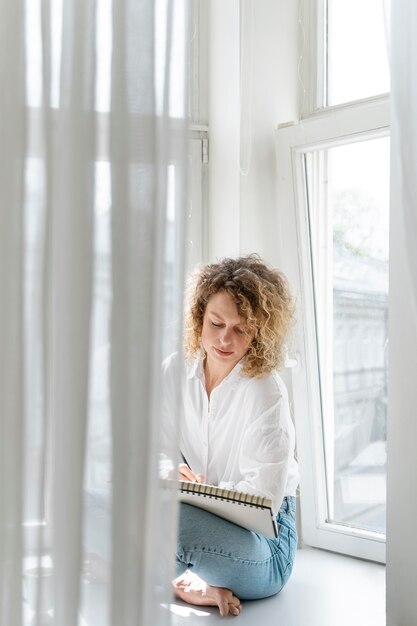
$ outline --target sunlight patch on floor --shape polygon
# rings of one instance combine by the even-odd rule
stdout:
[[[189,617],[193,616],[202,617],[206,617],[211,616],[209,612],[202,610],[193,608],[188,606],[184,606],[179,604],[171,603],[169,607],[170,612],[176,615],[183,617]]]

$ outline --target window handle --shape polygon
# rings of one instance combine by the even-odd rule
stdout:
[[[300,360],[300,354],[297,352],[291,353],[290,354],[286,348],[285,350],[284,367],[287,369],[294,369],[298,367]]]

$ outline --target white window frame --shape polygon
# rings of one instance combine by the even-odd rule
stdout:
[[[328,37],[326,18],[326,8],[327,0],[300,0],[299,17],[300,34],[299,39],[299,88],[300,118],[305,119],[314,114],[332,108],[343,108],[354,103],[364,102],[383,96],[388,97],[387,93],[354,101],[331,106],[327,104],[328,97],[327,92],[327,77],[328,73],[325,43]]]
[[[298,297],[298,323],[296,331],[295,346],[297,366],[291,370],[294,413],[297,435],[297,443],[300,472],[300,492],[302,539],[305,544],[379,562],[385,562],[385,536],[374,532],[361,530],[326,522],[327,513],[324,446],[321,407],[311,249],[304,163],[304,153],[368,139],[389,135],[389,101],[386,95],[347,105],[328,108],[300,123],[279,127],[276,132],[276,144],[278,175],[278,214],[280,232],[286,234],[281,239],[280,263]]]
[[[324,0],[301,0],[299,17],[300,33],[299,63],[300,75],[299,87],[300,113],[301,119],[306,118],[312,114],[325,108],[325,89],[326,73],[324,60],[325,56],[324,44],[325,40],[325,17]],[[320,58],[324,62],[317,62]]]
[[[198,264],[206,261],[208,253],[208,230],[207,226],[208,220],[208,183],[209,145],[208,130],[206,126],[193,124],[190,129],[189,150],[188,195],[188,212],[186,230],[187,243],[193,245],[188,253],[186,261],[186,272],[190,271]]]

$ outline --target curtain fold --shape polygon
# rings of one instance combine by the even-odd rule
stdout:
[[[23,539],[21,523],[22,513],[24,406],[24,286],[23,282],[24,264],[24,183],[26,140],[24,37],[23,0],[18,0],[12,3],[0,0],[0,77],[1,81],[0,104],[0,625],[12,624],[20,626],[22,617],[21,598],[22,591],[21,566]]]
[[[417,100],[417,6],[413,0],[398,0],[391,3],[391,179],[390,236],[389,369],[389,400],[387,478],[387,603],[387,625],[417,624],[417,607],[415,563],[415,518],[417,511],[414,481],[417,470],[415,443],[417,436],[416,410],[417,398],[415,375],[417,368],[417,124],[416,114]]]
[[[54,619],[57,626],[75,626],[78,622],[82,544],[82,528],[83,482],[88,399],[92,286],[95,133],[95,0],[66,0],[63,4],[59,108],[55,112],[54,126],[49,144],[51,151],[46,153],[47,171],[50,175],[51,211],[49,215],[51,236],[50,281],[52,291],[51,310],[52,327],[49,380],[51,385],[51,401],[53,432],[53,508],[52,512],[54,581],[55,585]]]
[[[111,351],[111,391],[113,446],[113,570],[112,611],[113,621],[119,625],[157,623],[169,623],[169,615],[162,605],[169,602],[171,569],[169,548],[173,546],[174,511],[172,501],[165,502],[158,484],[157,456],[159,435],[160,375],[162,357],[165,284],[168,168],[171,163],[176,169],[177,184],[181,185],[185,167],[185,120],[170,120],[171,95],[170,77],[174,70],[170,66],[173,20],[173,3],[168,1],[155,19],[159,3],[127,0],[113,5],[114,46],[112,72],[111,139],[112,205],[112,276],[113,298]],[[165,29],[162,69],[164,78],[162,93],[155,93],[157,58],[155,26]],[[155,33],[153,37],[137,37],[138,30]]]
[[[180,346],[180,337],[166,339],[180,324],[183,288],[187,130],[186,107],[188,14],[185,0],[0,0],[0,529],[0,626],[53,623],[57,626],[114,626],[170,623],[169,607],[176,527],[176,495],[161,490],[158,475],[160,377],[164,346]],[[106,568],[96,587],[87,584],[83,569],[89,551],[96,551]],[[106,481],[94,482],[89,472],[104,466]],[[102,439],[99,463],[91,457],[90,434],[95,451]],[[103,104],[102,94],[109,89],[111,105]],[[111,70],[102,59],[112,57]]]
[[[392,155],[392,161],[395,168],[396,196],[396,206],[392,208],[397,211],[404,227],[407,254],[410,273],[415,281],[417,276],[417,248],[416,244],[417,222],[417,149],[416,145],[417,135],[417,121],[415,113],[417,100],[417,84],[415,78],[417,74],[417,53],[416,49],[417,19],[417,5],[411,0],[403,0],[392,4],[391,9],[392,26],[391,31],[391,113],[393,140]],[[414,291],[415,311],[417,317],[417,287]]]

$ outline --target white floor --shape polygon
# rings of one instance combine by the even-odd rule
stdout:
[[[224,623],[224,619],[235,619],[238,626],[282,626],[385,626],[385,566],[310,548],[304,548],[298,551],[291,579],[281,593],[274,597],[263,600],[243,603],[243,608],[239,617],[221,618],[215,609],[199,609],[180,602],[171,605],[172,626],[203,626]]]
[[[385,566],[310,548],[298,550],[292,576],[283,591],[275,597],[257,601],[244,602],[241,614],[237,617],[221,618],[217,609],[193,607],[177,600],[165,609],[171,611],[171,626],[212,626],[224,624],[226,620],[236,620],[236,626],[385,626]],[[83,589],[85,603],[79,626],[106,626],[109,620],[108,603],[108,588],[101,584],[84,584]],[[31,611],[25,606],[25,624],[32,624]],[[42,625],[52,624],[53,620],[49,617]]]

